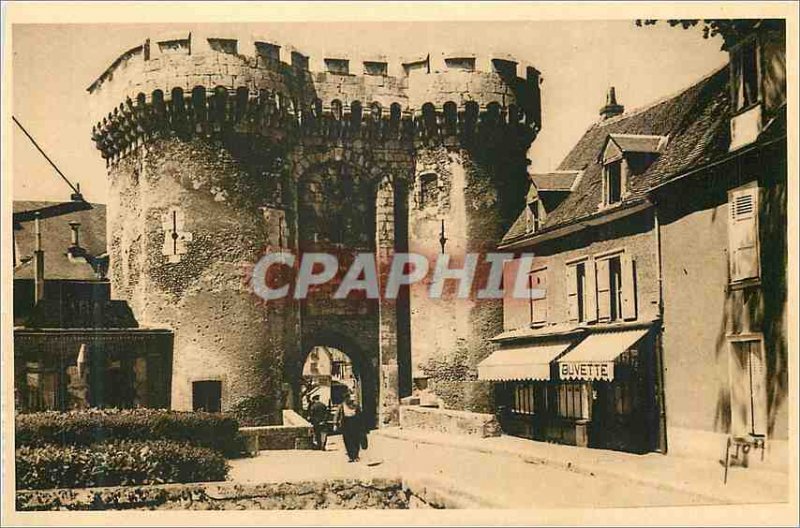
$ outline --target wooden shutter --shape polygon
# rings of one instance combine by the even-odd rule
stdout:
[[[585,266],[585,273],[586,281],[584,295],[584,302],[585,318],[586,322],[596,322],[598,316],[597,293],[597,280],[594,260],[591,259],[586,261]]]
[[[529,299],[519,299],[514,297],[513,294],[521,259],[517,258],[504,261],[503,266],[503,308],[504,330],[511,330],[527,326],[531,321],[531,304]]]
[[[622,277],[622,302],[621,311],[623,319],[628,320],[636,319],[636,288],[634,268],[634,261],[628,253],[623,253],[620,258]]]
[[[537,299],[532,299],[532,322],[536,323],[547,322],[547,298],[545,292],[545,297]],[[531,279],[531,284],[530,288],[533,290],[540,289],[546,292],[547,286],[547,269],[543,269],[535,272],[530,275]]]
[[[754,341],[749,342],[750,358],[750,390],[752,410],[752,421],[751,428],[753,434],[763,435],[767,435],[767,412],[766,369],[763,350],[760,341]]]
[[[609,268],[609,259],[596,260],[597,306],[598,321],[606,321],[610,320],[610,305],[611,301],[610,294],[610,286],[609,281],[610,277]]]
[[[578,291],[577,284],[577,271],[575,265],[568,265],[566,268],[566,275],[568,303],[568,321],[578,321],[578,299],[577,295]]]
[[[735,190],[729,192],[729,226],[728,230],[729,246],[729,264],[731,281],[738,281],[746,279],[759,277],[758,224],[758,187],[752,186]]]

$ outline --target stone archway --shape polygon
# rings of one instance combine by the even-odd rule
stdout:
[[[320,401],[332,410],[342,403],[347,395],[351,395],[360,406],[364,400],[361,388],[361,375],[346,352],[334,347],[318,345],[310,349],[303,366],[300,396],[300,405],[305,412],[308,408],[314,397],[318,397]]]
[[[348,336],[340,332],[325,329],[311,333],[303,342],[301,360],[296,366],[292,375],[292,383],[297,386],[296,394],[300,394],[300,384],[306,362],[314,350],[321,347],[338,350],[350,360],[353,372],[357,374],[360,392],[360,401],[366,421],[369,427],[374,427],[378,422],[377,416],[378,404],[378,380],[377,361],[365,354],[365,347],[357,342],[357,337]],[[299,397],[295,404],[296,410],[302,411],[302,403]]]

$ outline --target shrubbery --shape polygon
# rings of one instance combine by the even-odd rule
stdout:
[[[68,412],[46,412],[16,415],[16,447],[73,446],[86,446],[109,441],[130,440],[134,441],[169,440],[188,443],[197,446],[211,448],[231,457],[238,454],[241,445],[238,436],[238,423],[236,418],[220,414],[197,412],[183,412],[149,409],[111,410],[92,410]]]
[[[217,451],[183,442],[158,440],[154,441],[121,441],[85,446],[72,446],[50,445],[42,447],[23,447],[16,450],[16,489],[39,489],[85,487],[214,481],[225,480],[229,467],[224,457]]]

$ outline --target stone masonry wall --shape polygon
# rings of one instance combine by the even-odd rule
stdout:
[[[413,211],[415,165],[433,164],[442,176],[450,252],[492,250],[519,208],[525,182],[525,152],[541,126],[538,71],[507,57],[430,53],[416,61],[371,63],[328,61],[259,39],[219,37],[197,33],[152,37],[121,55],[89,88],[96,104],[92,137],[108,165],[111,188],[109,224],[113,294],[130,302],[140,322],[172,325],[176,333],[172,406],[181,409],[192,408],[192,381],[221,380],[225,410],[250,397],[266,397],[276,409],[300,401],[293,397],[306,352],[321,340],[349,345],[364,373],[365,407],[381,424],[396,423],[400,393],[410,388],[410,355],[418,365],[428,358],[455,358],[456,379],[439,379],[442,391],[451,380],[454,406],[486,408],[488,391],[474,387],[474,365],[491,351],[486,339],[497,333],[501,319],[500,302],[466,303],[462,308],[440,303],[410,308],[442,323],[435,333],[418,318],[409,330],[409,300],[318,305],[291,301],[263,305],[247,288],[251,267],[268,248],[300,252],[321,241],[380,253],[382,274],[394,251],[438,248],[436,219],[404,217],[404,206]],[[339,229],[341,240],[327,240]]]

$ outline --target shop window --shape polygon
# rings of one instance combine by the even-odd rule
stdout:
[[[439,189],[438,186],[438,176],[434,173],[426,173],[421,175],[420,176],[420,186],[419,203],[420,207],[426,207],[429,205],[436,204],[438,200]]]
[[[731,433],[736,436],[753,435],[767,435],[767,410],[766,369],[763,346],[760,338],[731,341],[730,376]]]
[[[754,182],[745,186],[735,189],[729,193],[729,211],[730,209],[728,232],[729,249],[728,253],[729,263],[730,279],[733,283],[750,279],[760,278],[759,245],[758,227],[759,189]]]
[[[525,382],[512,384],[512,394],[511,411],[516,414],[532,415],[546,413],[548,409],[548,401],[547,386],[545,383]]]
[[[605,164],[603,171],[604,179],[604,205],[609,206],[620,202],[622,197],[623,182],[622,165],[622,159]]]
[[[575,419],[591,419],[591,387],[589,383],[562,383],[558,385],[558,413],[560,417]]]
[[[193,411],[217,412],[221,412],[222,382],[215,380],[206,380],[204,381],[196,381],[192,383]]]
[[[759,99],[758,48],[756,39],[752,39],[740,45],[737,49],[732,52],[731,62],[732,72],[732,82],[734,102],[734,111],[740,111],[756,104]]]
[[[540,268],[529,273],[529,288],[531,291],[536,290],[540,290],[535,297],[532,293],[531,304],[531,322],[534,324],[544,324],[547,320],[547,299],[546,295],[547,285],[547,268]]]
[[[628,254],[623,252],[612,256],[607,256],[596,260],[597,309],[599,321],[603,322],[635,319],[637,310],[636,299],[635,264]]]

